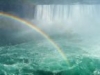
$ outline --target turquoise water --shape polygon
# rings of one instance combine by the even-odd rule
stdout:
[[[67,46],[64,46],[67,44],[63,43],[64,39],[58,39],[60,41],[58,41],[61,45],[61,47],[63,50],[67,58],[70,65],[67,64],[65,60],[61,57],[60,53],[46,40],[39,41],[35,42],[28,42],[20,44],[15,45],[3,46],[0,47],[0,75],[100,75],[100,59],[96,57],[90,56],[90,55],[85,53],[85,52],[81,50],[81,48],[74,46],[71,44]],[[57,39],[55,40],[57,41]]]

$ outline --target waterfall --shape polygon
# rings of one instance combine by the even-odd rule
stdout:
[[[62,21],[68,21],[69,19],[74,20],[78,20],[84,18],[86,18],[89,17],[87,18],[94,17],[94,15],[97,16],[95,15],[100,16],[99,13],[100,13],[99,9],[100,11],[100,6],[98,5],[82,5],[76,4],[78,5],[37,5],[36,8],[35,15],[35,19],[38,20],[50,22],[54,22],[59,21],[57,22]]]

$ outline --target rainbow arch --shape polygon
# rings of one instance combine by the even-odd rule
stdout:
[[[65,55],[65,54],[62,50],[50,37],[36,26],[33,24],[25,20],[11,14],[6,13],[2,12],[0,12],[0,16],[2,16],[16,20],[20,22],[21,23],[22,23],[27,26],[33,29],[39,33],[51,43],[57,50],[67,64],[69,67],[70,65],[66,56]]]

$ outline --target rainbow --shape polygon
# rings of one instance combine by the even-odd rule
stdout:
[[[2,16],[13,19],[19,21],[19,22],[24,24],[25,25],[26,25],[31,28],[38,32],[39,33],[45,38],[55,47],[62,57],[69,67],[70,65],[67,58],[62,50],[50,37],[37,27],[33,24],[25,20],[13,15],[7,13],[1,12],[0,11],[0,16]]]

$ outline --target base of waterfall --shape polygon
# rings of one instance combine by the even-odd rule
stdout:
[[[67,59],[70,65],[69,66],[61,56],[59,52],[49,43],[45,40],[41,42],[29,42],[15,45],[9,46],[4,46],[0,47],[0,75],[100,75],[100,61],[99,57],[94,57],[89,55],[81,54],[84,52],[82,52],[77,48],[73,47],[75,51],[76,52],[72,52],[71,49],[72,46],[67,47],[68,49],[66,50],[67,49],[63,46],[63,50],[65,48],[66,56]],[[62,45],[65,43],[61,43]]]

